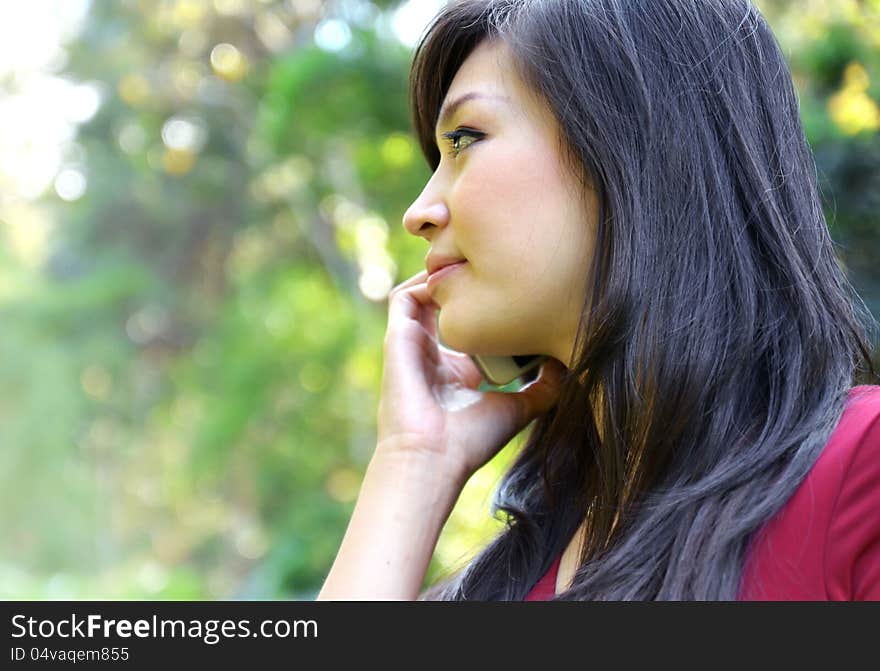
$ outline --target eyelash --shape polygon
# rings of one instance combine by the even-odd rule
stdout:
[[[464,137],[469,137],[474,138],[474,142],[478,140],[485,134],[474,131],[464,130],[457,130],[444,133],[442,135],[448,142],[451,148],[447,154],[454,158],[465,148],[459,149],[455,149],[456,141]],[[467,144],[469,147],[473,142]]]

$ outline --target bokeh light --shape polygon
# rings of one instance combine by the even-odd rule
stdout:
[[[241,51],[232,44],[222,43],[215,46],[212,50],[210,56],[210,61],[216,75],[225,80],[231,82],[236,82],[242,79],[246,75],[248,68],[248,63],[247,59]]]

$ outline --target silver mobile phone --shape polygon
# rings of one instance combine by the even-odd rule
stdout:
[[[505,385],[523,376],[537,368],[548,358],[544,355],[502,356],[486,356],[470,355],[486,380],[492,384],[500,386]]]
[[[544,355],[483,356],[483,355],[469,355],[470,357],[480,371],[484,379],[493,385],[504,386],[515,380],[528,374],[539,367],[548,357]],[[452,349],[444,343],[439,333],[439,311],[437,317],[438,321],[437,332],[439,342],[445,347]],[[534,376],[538,375],[536,370]]]

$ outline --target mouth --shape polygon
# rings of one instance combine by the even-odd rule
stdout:
[[[426,269],[429,275],[449,265],[452,265],[466,260],[467,259],[449,256],[429,254],[426,260]]]
[[[456,271],[465,265],[467,261],[463,260],[458,262],[453,263],[442,266],[436,269],[427,276],[427,286],[428,292],[432,294],[436,286]]]

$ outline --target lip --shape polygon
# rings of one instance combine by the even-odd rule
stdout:
[[[432,293],[434,288],[449,275],[454,272],[459,268],[467,263],[467,260],[458,262],[443,266],[430,274],[427,278],[427,288],[430,294]]]
[[[443,267],[467,260],[462,257],[448,255],[434,251],[432,251],[426,256],[425,263],[426,269],[430,275]]]

